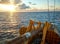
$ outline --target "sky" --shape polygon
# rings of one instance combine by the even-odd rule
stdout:
[[[16,10],[20,10],[18,11],[22,10],[22,11],[26,10],[30,10],[34,11],[39,10],[37,11],[42,10],[47,10],[48,8],[48,1],[49,1],[49,10],[54,10],[54,0],[19,0],[14,0],[14,3],[17,5]],[[60,10],[60,0],[55,0],[55,8],[56,10]],[[9,0],[4,0],[7,1]]]
[[[42,9],[47,9],[48,7],[48,1],[46,0],[22,0],[22,2],[29,6],[33,8]],[[60,0],[55,0],[55,4],[56,8],[60,8]],[[49,5],[51,9],[51,6],[54,7],[54,0],[49,0]]]

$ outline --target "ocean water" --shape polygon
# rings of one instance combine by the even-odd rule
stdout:
[[[19,36],[19,32],[18,32],[21,26],[27,26],[29,22],[30,18],[31,19],[35,21],[37,21],[46,22],[46,21],[54,23],[55,26],[56,24],[58,33],[60,33],[60,12],[58,11],[54,12],[56,13],[52,12],[47,13],[49,12],[17,12],[13,13],[7,12],[0,12],[0,41],[3,41],[13,39]]]

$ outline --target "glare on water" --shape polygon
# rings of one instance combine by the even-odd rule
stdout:
[[[10,24],[13,25],[15,25],[12,23],[17,23],[16,18],[14,16],[13,12],[10,12],[9,19],[10,17]]]

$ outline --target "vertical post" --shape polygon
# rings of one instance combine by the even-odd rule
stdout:
[[[47,31],[51,26],[51,24],[47,22],[46,22],[44,27],[43,30],[43,35],[42,39],[41,44],[45,44],[45,40],[47,32]]]
[[[26,32],[30,32],[32,29],[33,27],[34,29],[34,21],[30,20],[30,22]]]
[[[22,35],[26,32],[27,28],[25,27],[21,27],[19,30],[19,34]]]
[[[41,25],[41,22],[37,22],[38,26],[37,24],[37,29],[40,29]]]

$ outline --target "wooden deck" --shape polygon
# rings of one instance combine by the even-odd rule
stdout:
[[[36,38],[38,38],[42,41],[38,44],[46,44],[44,43],[48,42],[48,44],[60,44],[59,41],[60,43],[60,37],[57,35],[58,34],[53,31],[53,28],[51,28],[52,26],[52,24],[48,22],[43,23],[39,22],[41,21],[37,22],[30,20],[29,26],[25,27],[21,27],[19,31],[19,32],[22,37],[18,38],[17,38],[14,40],[8,42],[7,44],[24,44],[24,43],[28,44],[32,44],[32,41]],[[32,34],[31,35],[27,40],[26,35],[24,35],[24,34],[28,32]],[[38,26],[34,26],[35,22],[37,25]],[[41,36],[40,36],[42,33],[42,38],[40,39]],[[22,36],[23,34],[24,36]],[[43,26],[42,27],[42,25],[43,25]],[[26,41],[27,41],[27,42],[26,43]]]

